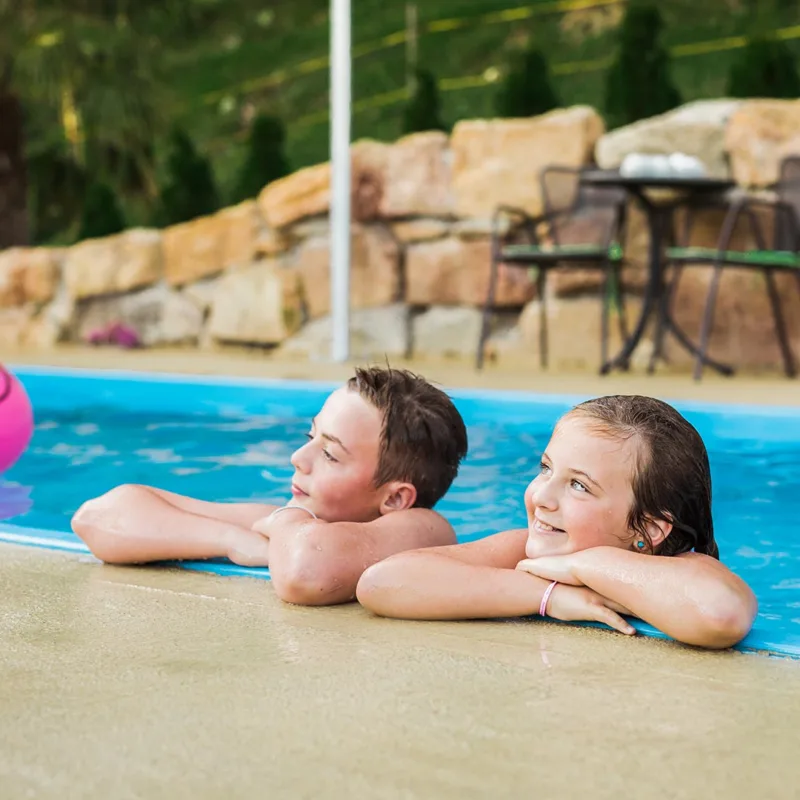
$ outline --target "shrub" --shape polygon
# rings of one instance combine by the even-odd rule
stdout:
[[[125,221],[117,200],[116,194],[110,186],[101,182],[94,182],[88,188],[83,202],[80,228],[78,237],[80,240],[106,236],[125,230]]]
[[[669,54],[659,40],[664,23],[656,6],[636,3],[628,8],[620,29],[617,53],[606,79],[605,111],[609,127],[617,127],[660,114],[678,106],[682,99],[671,78]]]
[[[559,101],[552,84],[548,64],[543,54],[537,48],[530,48],[512,59],[508,72],[496,97],[496,111],[499,117],[511,118],[537,116],[558,107]]]
[[[738,98],[764,97],[771,98],[797,98],[800,94],[800,75],[798,75],[797,65],[786,43],[773,37],[762,36],[751,38],[731,67],[728,80],[728,96]]]
[[[405,108],[403,120],[403,133],[407,134],[425,131],[438,130],[447,132],[448,128],[443,121],[441,115],[440,100],[437,81],[433,73],[427,70],[419,69],[416,74],[416,83],[414,91]]]
[[[219,196],[210,163],[206,158],[197,152],[191,139],[184,131],[177,129],[172,133],[166,169],[167,179],[161,190],[159,217],[160,224],[165,225],[177,224],[218,210],[220,206]]]
[[[290,167],[284,151],[285,143],[285,130],[281,121],[273,116],[260,115],[255,118],[250,132],[247,154],[241,168],[232,197],[233,202],[239,202],[257,196],[266,185],[289,174]]]

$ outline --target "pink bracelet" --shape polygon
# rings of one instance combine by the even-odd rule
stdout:
[[[558,583],[557,581],[553,581],[546,589],[542,598],[539,611],[539,616],[547,616],[547,604],[549,600],[551,594],[554,589]]]

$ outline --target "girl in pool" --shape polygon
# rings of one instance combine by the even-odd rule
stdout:
[[[587,619],[585,607],[595,597],[596,619],[628,635],[636,631],[621,615],[637,616],[681,642],[711,648],[728,648],[742,639],[750,631],[758,605],[750,588],[720,563],[711,514],[711,482],[707,451],[697,431],[671,406],[647,396],[610,396],[579,404],[558,421],[538,470],[524,495],[528,529],[510,530],[471,543],[404,552],[369,568],[360,579],[356,596],[365,607],[382,616],[409,619],[447,620],[525,616],[537,613],[561,620]]]

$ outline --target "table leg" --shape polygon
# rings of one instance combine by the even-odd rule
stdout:
[[[635,192],[635,196],[639,201],[647,215],[650,235],[648,279],[640,315],[633,331],[617,355],[601,367],[600,374],[607,374],[612,370],[618,368],[626,369],[631,356],[640,343],[651,315],[658,307],[661,301],[662,287],[661,265],[662,261],[662,223],[658,209],[643,193]]]
[[[640,343],[651,316],[655,311],[658,318],[654,339],[654,349],[648,367],[648,373],[654,372],[657,360],[666,360],[663,351],[663,343],[667,333],[672,333],[680,345],[696,357],[700,348],[693,343],[675,321],[671,310],[673,285],[665,286],[664,275],[664,243],[667,232],[671,230],[674,206],[653,203],[643,192],[630,190],[647,215],[650,238],[648,257],[648,279],[640,315],[634,330],[617,355],[601,367],[600,374],[606,374],[617,368],[627,369],[630,357]],[[734,369],[705,355],[704,364],[727,376],[734,375]]]

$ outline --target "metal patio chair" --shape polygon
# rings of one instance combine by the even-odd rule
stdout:
[[[759,270],[764,277],[778,341],[786,375],[791,378],[797,374],[796,362],[788,337],[775,276],[776,272],[793,273],[800,293],[800,156],[792,156],[782,161],[779,182],[771,187],[773,196],[769,198],[743,195],[731,201],[716,247],[673,247],[668,250],[669,263],[680,271],[684,266],[702,264],[712,266],[714,271],[708,292],[703,316],[699,349],[694,371],[694,379],[700,380],[713,326],[715,306],[723,268]],[[747,223],[757,249],[733,249],[733,238],[742,223]],[[690,222],[684,240],[688,241]]]
[[[581,183],[581,176],[586,170],[552,165],[542,171],[540,178],[544,212],[541,216],[533,217],[521,209],[503,205],[496,209],[492,223],[491,267],[475,367],[482,369],[497,287],[499,265],[504,264],[509,267],[537,270],[536,282],[539,305],[540,362],[543,368],[548,366],[548,341],[546,295],[546,279],[552,269],[596,269],[602,271],[601,366],[608,362],[608,339],[609,317],[612,306],[616,306],[623,340],[627,338],[621,269],[624,257],[621,243],[623,236],[627,194],[623,189],[591,186]]]

